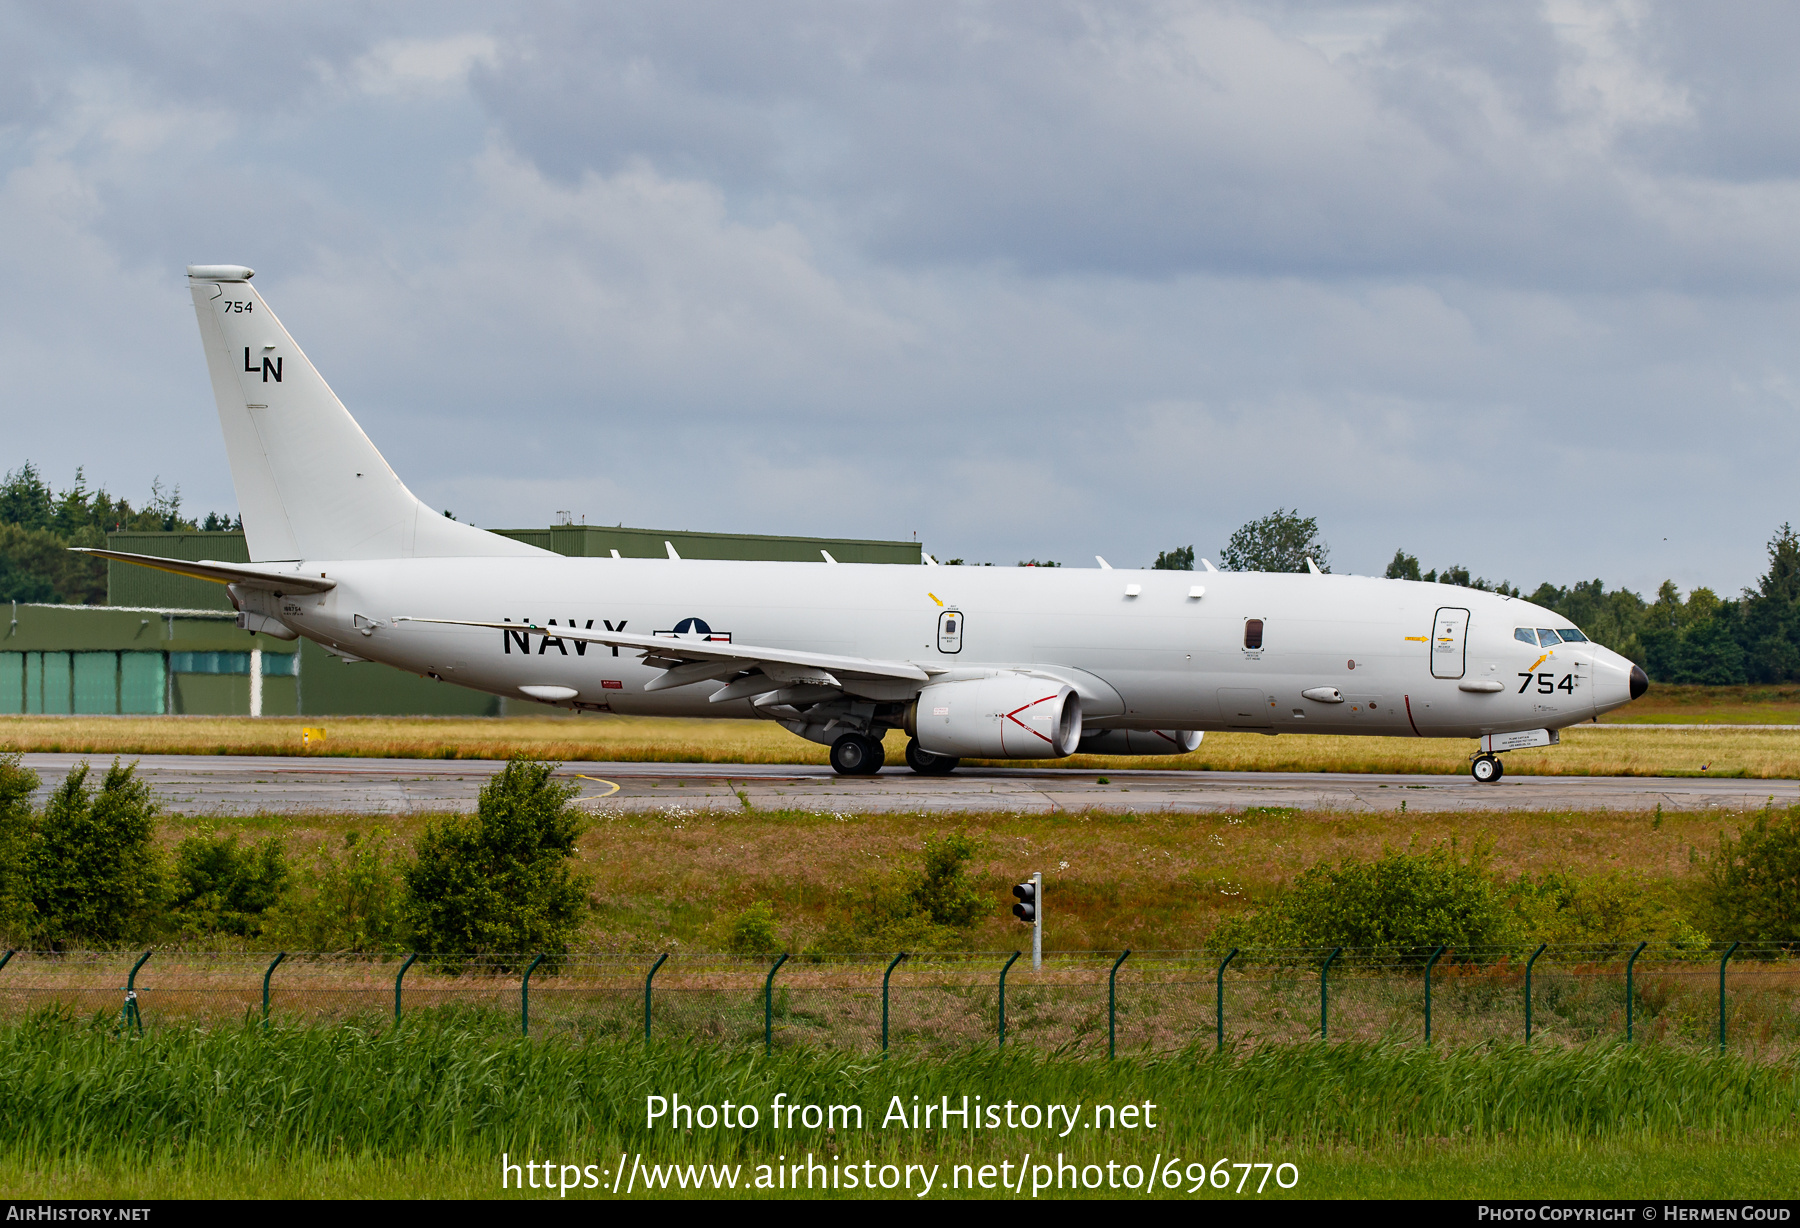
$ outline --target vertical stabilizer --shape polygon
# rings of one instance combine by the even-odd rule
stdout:
[[[521,555],[545,552],[437,514],[409,491],[249,283],[252,271],[241,266],[189,266],[188,275],[252,561]]]

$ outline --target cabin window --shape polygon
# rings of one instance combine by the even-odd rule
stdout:
[[[1243,644],[1246,650],[1260,650],[1263,645],[1264,621],[1260,619],[1246,619]]]

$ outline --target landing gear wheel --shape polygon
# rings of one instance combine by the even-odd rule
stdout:
[[[916,773],[923,775],[947,775],[956,769],[960,763],[959,758],[934,754],[923,749],[916,739],[910,739],[905,749],[905,759],[908,766]]]
[[[873,775],[879,771],[885,760],[884,750],[881,742],[868,736],[857,734],[847,734],[834,741],[830,754],[831,765],[839,775]]]
[[[1503,778],[1504,770],[1498,757],[1490,755],[1481,755],[1474,759],[1471,768],[1472,777],[1479,783],[1493,783]]]

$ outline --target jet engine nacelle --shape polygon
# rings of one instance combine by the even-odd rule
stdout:
[[[1203,732],[1188,730],[1095,730],[1083,734],[1077,753],[1101,755],[1184,755],[1198,748],[1203,738]]]
[[[1004,674],[991,677],[938,683],[925,687],[910,712],[906,730],[930,754],[958,758],[1061,758],[1074,752],[1082,737],[1082,719],[1079,696],[1072,687],[1057,680],[1018,674]]]

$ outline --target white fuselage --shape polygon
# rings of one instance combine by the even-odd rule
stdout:
[[[294,630],[343,652],[499,695],[522,698],[521,687],[568,687],[571,705],[614,713],[743,718],[758,715],[747,700],[710,703],[717,679],[646,693],[645,684],[663,673],[634,650],[556,640],[555,636],[394,620],[420,618],[672,634],[693,619],[738,643],[915,663],[946,681],[1020,667],[1064,678],[1078,693],[1089,728],[1228,730],[1446,737],[1565,727],[1630,702],[1631,662],[1596,643],[1567,643],[1548,649],[1516,639],[1515,628],[1566,628],[1568,620],[1522,600],[1459,587],[1343,575],[955,567],[539,557],[308,561],[294,569],[337,581],[326,594],[284,596],[280,615]],[[1261,619],[1261,648],[1246,648],[1246,626]],[[946,614],[955,615],[955,636],[943,636]],[[1304,696],[1335,690],[1342,702]]]

